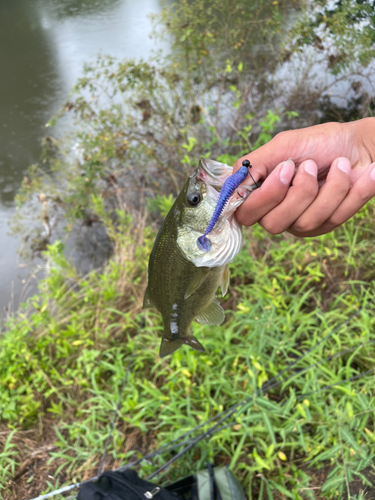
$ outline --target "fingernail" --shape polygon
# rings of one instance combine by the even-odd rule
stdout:
[[[337,161],[337,165],[339,169],[348,174],[350,173],[351,169],[351,165],[349,160],[345,158],[339,158]]]
[[[374,166],[371,172],[370,176],[374,181],[375,179],[375,166]]]
[[[311,160],[307,160],[304,165],[304,170],[311,175],[315,177],[317,177],[317,166],[315,162]]]
[[[291,160],[287,160],[282,167],[280,171],[280,179],[282,183],[287,185],[291,183],[290,182],[294,174],[295,168],[294,162]]]

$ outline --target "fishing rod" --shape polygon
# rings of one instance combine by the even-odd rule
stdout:
[[[182,435],[160,448],[146,455],[132,464],[132,466],[136,465],[145,460],[149,460],[163,453],[174,450],[182,445],[191,443],[194,439],[194,437],[176,444],[171,444],[185,437],[196,430],[216,419],[226,411],[223,412],[206,421]],[[280,385],[284,382],[289,382],[296,376],[305,373],[319,365],[350,352],[354,351],[369,344],[374,344],[375,340],[370,340],[339,352],[329,356],[293,374],[285,380],[282,380],[274,384],[269,390]],[[237,420],[232,422],[216,430],[217,433],[220,430],[238,424]],[[266,394],[268,389],[259,389],[255,395],[255,396],[259,396],[262,392]],[[304,399],[307,394],[303,394],[295,397],[297,400]],[[125,470],[129,467],[126,465],[116,470]],[[325,387],[316,391],[317,392],[326,388]],[[284,406],[285,402],[280,405]]]
[[[282,382],[275,382],[279,377],[294,366],[328,339],[343,326],[345,325],[355,317],[370,304],[374,303],[374,299],[370,299],[364,306],[353,313],[347,319],[343,321],[332,330],[317,343],[300,356],[290,363],[282,370],[272,378],[260,389],[256,392],[256,396],[258,396],[266,390],[268,391],[277,386]],[[207,431],[212,433],[215,432],[219,425],[221,423],[235,413],[240,408],[253,399],[254,395],[252,395],[241,402],[234,405],[215,417],[225,414],[222,418]],[[173,457],[165,464],[147,478],[147,479],[151,479],[170,465],[179,458],[196,444],[204,438],[204,435],[200,435],[191,443],[174,457]]]
[[[340,355],[355,349],[368,343],[374,343],[375,341],[370,341],[329,356],[325,359],[321,360],[310,366],[297,371],[287,379],[276,382],[277,379],[284,373],[292,368],[297,363],[303,359],[323,342],[329,339],[333,334],[359,314],[363,310],[375,301],[375,299],[370,299],[363,307],[351,314],[352,315],[338,325],[318,343],[288,365],[262,386],[262,388],[258,389],[255,395],[257,396],[279,386],[284,382],[288,382],[294,377],[302,374],[315,367]],[[223,415],[232,411],[232,410],[241,406],[252,400],[253,395],[223,411],[171,441],[166,445],[144,457],[147,460],[157,455],[176,448],[182,444],[182,442],[175,446],[170,446],[212,422]],[[135,461],[137,465],[143,461],[143,457]]]
[[[342,380],[332,384],[327,385],[314,391],[313,391],[296,396],[296,400],[298,401],[306,399],[311,396],[317,394],[321,392],[341,385],[345,383],[355,381],[365,377],[370,374],[375,372],[375,368],[374,368],[348,378]],[[232,421],[232,422],[224,425],[215,431],[218,432],[225,429],[233,426],[237,424],[237,421]],[[280,403],[280,407],[285,406],[287,402],[285,401]],[[363,345],[363,344],[356,346],[359,347]]]
[[[356,381],[370,374],[375,372],[375,368],[373,368],[364,372],[342,380],[332,384],[327,385],[319,389],[295,397],[298,400],[303,400],[313,395],[333,388],[348,382]],[[50,493],[37,497],[31,500],[43,500],[70,491],[90,482],[97,480],[100,477],[97,475],[85,481],[65,487]],[[113,472],[122,471],[135,466],[137,462],[132,462],[124,466],[114,469]],[[223,426],[218,428],[215,432],[218,432],[234,425],[238,423],[235,421],[232,422]],[[197,437],[211,437],[213,434],[208,431]],[[189,442],[196,441],[193,437],[192,439],[174,446],[173,448]],[[66,500],[73,500],[77,498],[77,494],[67,498]],[[351,349],[352,351],[368,343],[363,343]],[[287,403],[285,401],[279,405],[282,407]],[[337,354],[345,353],[349,350],[347,349]],[[156,450],[153,454],[159,454],[160,450]],[[145,456],[140,460],[145,460],[147,456]],[[162,467],[166,467],[166,463],[165,465]]]
[[[254,394],[244,400],[234,405],[183,434],[157,450],[146,455],[137,460],[114,470],[121,471],[133,467],[144,461],[177,448],[183,445],[186,445],[184,449],[177,454],[146,479],[151,479],[164,470],[204,438],[211,437],[214,432],[227,428],[236,424],[236,421],[226,425],[219,427],[223,422],[238,410],[245,411],[244,406],[248,403],[253,401]],[[364,346],[375,341],[369,341],[329,356],[322,360],[296,372],[285,380],[276,380],[283,374],[294,366],[345,325],[370,305],[374,303],[375,299],[369,299],[366,304],[350,315],[347,319],[343,321],[332,330],[316,344],[300,356],[290,363],[256,391],[255,396],[258,397],[266,393],[284,382],[288,382],[294,377],[308,371],[317,366],[336,357]],[[113,430],[120,404],[122,393],[125,386],[130,370],[131,363],[136,344],[134,343],[133,349],[129,360],[126,375],[120,393],[119,401],[116,408],[112,422],[111,429],[106,441],[105,449],[100,464],[98,474],[92,478],[77,484],[68,486],[47,494],[35,498],[32,500],[43,500],[70,491],[83,485],[89,482],[97,480],[104,462],[106,452]],[[357,380],[375,371],[375,368],[365,372],[322,388],[307,394],[299,395],[297,399],[305,398],[309,395],[337,386],[350,381]],[[219,418],[220,417],[219,421],[206,431],[196,437],[180,442],[184,438],[188,436],[201,428]]]

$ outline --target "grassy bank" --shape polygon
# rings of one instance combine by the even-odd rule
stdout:
[[[363,310],[282,376],[282,384],[256,397],[256,391],[301,354],[305,353],[367,301],[375,296],[371,282],[374,272],[374,204],[369,204],[362,212],[333,234],[301,241],[287,235],[271,237],[258,227],[247,230],[246,245],[231,266],[231,288],[223,303],[227,311],[226,323],[218,327],[193,325],[194,333],[205,345],[206,353],[200,354],[183,347],[169,359],[158,359],[161,325],[159,314],[141,311],[142,295],[145,287],[147,258],[155,235],[155,229],[145,227],[143,219],[134,220],[119,211],[118,227],[105,220],[117,251],[105,267],[81,279],[63,257],[61,244],[57,243],[47,250],[51,273],[40,285],[40,294],[29,302],[29,313],[11,321],[0,341],[0,404],[2,418],[0,470],[3,499],[30,498],[38,493],[95,475],[130,353],[135,344],[134,362],[123,397],[118,420],[105,464],[111,470],[164,444],[250,395],[252,399],[232,425],[202,442],[167,470],[163,480],[175,479],[205,465],[207,459],[229,464],[240,479],[249,498],[350,498],[372,498],[359,492],[370,487],[375,448],[374,410],[374,376],[365,372],[374,368],[375,346],[373,307]],[[149,474],[173,455],[167,453],[141,465],[141,474]],[[364,374],[359,380],[344,381]]]
[[[119,61],[103,56],[88,65],[61,113],[73,113],[77,123],[69,138],[45,137],[41,164],[30,167],[18,198],[20,207],[14,226],[22,235],[30,254],[43,253],[48,269],[37,294],[6,324],[0,339],[0,496],[6,500],[25,499],[95,475],[131,353],[135,356],[104,466],[110,470],[149,453],[244,399],[251,398],[228,426],[202,441],[156,479],[167,482],[204,466],[207,459],[230,466],[242,483],[249,499],[281,499],[374,498],[373,465],[375,451],[374,398],[375,340],[373,306],[364,307],[375,295],[372,283],[375,271],[374,203],[370,203],[348,223],[327,236],[299,240],[287,234],[271,237],[258,226],[246,230],[245,246],[231,266],[230,293],[221,301],[227,313],[225,324],[215,327],[193,325],[194,334],[207,348],[203,355],[184,348],[162,361],[158,356],[162,323],[156,311],[141,309],[146,282],[147,261],[160,221],[201,155],[231,164],[240,156],[270,140],[277,131],[325,121],[333,114],[338,119],[352,120],[371,114],[374,104],[361,83],[366,80],[365,68],[373,58],[372,32],[363,26],[372,22],[371,10],[344,0],[325,12],[303,10],[304,2],[263,0],[259,1],[182,1],[173,9],[162,11],[162,27],[174,43],[171,55],[148,62]],[[107,233],[113,258],[83,278],[65,257],[62,239],[56,235],[63,224],[67,233],[85,226],[84,236]],[[327,92],[335,84],[308,80],[315,63],[331,70],[330,76],[349,86],[342,109],[335,106]],[[170,451],[138,466],[143,477],[152,472],[174,455]],[[280,68],[290,76],[286,84],[277,80]],[[293,73],[293,63],[304,71]]]

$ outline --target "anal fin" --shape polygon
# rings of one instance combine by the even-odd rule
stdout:
[[[195,320],[201,324],[212,325],[218,325],[223,322],[225,318],[225,314],[223,309],[215,296],[212,301],[204,310],[199,313],[199,315],[195,317]]]

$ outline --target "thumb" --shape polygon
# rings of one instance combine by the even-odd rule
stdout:
[[[234,165],[234,172],[240,168],[244,159],[248,159],[253,167],[251,173],[255,181],[264,180],[280,163],[289,159],[294,160],[293,155],[295,148],[292,148],[288,140],[284,140],[282,137],[285,133],[280,133],[267,143],[249,154],[238,159]],[[249,184],[253,182],[249,176],[244,183]],[[288,136],[287,132],[284,136]]]

